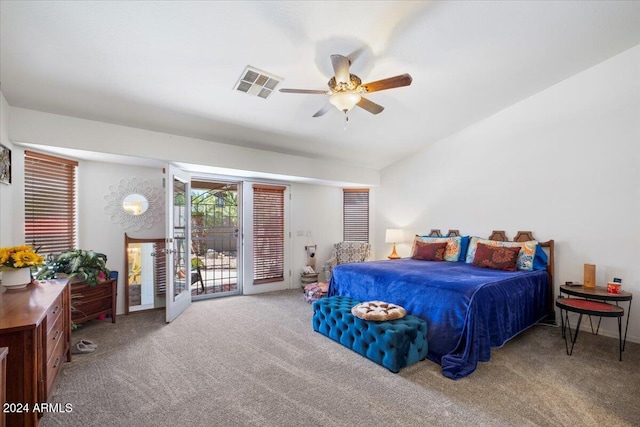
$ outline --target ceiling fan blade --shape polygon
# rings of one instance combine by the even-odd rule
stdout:
[[[314,114],[313,117],[318,117],[322,116],[328,112],[334,106],[330,103],[327,103],[324,107]]]
[[[356,105],[361,108],[373,114],[378,114],[384,110],[384,107],[369,100],[363,97],[361,97],[361,99]]]
[[[380,80],[369,83],[362,84],[361,87],[363,87],[367,93],[389,89],[398,87],[409,86],[412,82],[412,78],[409,74],[405,74],[400,75]]]
[[[290,93],[311,94],[327,94],[327,91],[321,90],[298,89],[292,89],[282,88],[278,91],[285,93]]]
[[[363,47],[361,47],[359,48],[347,55],[348,58],[350,62],[352,65],[365,50],[365,48]]]
[[[349,58],[342,55],[333,54],[335,55],[331,55],[331,59],[335,75],[335,79],[337,83],[346,83],[350,82],[350,74],[349,70],[350,62]]]

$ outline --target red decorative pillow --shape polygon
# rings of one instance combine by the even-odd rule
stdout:
[[[436,261],[444,261],[444,257],[446,252],[447,242],[437,243],[428,243],[420,241],[416,241],[414,247],[412,258],[417,260]]]
[[[473,265],[475,266],[507,271],[517,271],[517,265],[518,255],[520,251],[521,247],[513,247],[491,246],[480,243],[478,243],[475,255],[473,261]]]

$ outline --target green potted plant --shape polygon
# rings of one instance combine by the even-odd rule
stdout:
[[[74,282],[82,282],[90,286],[95,286],[100,282],[108,279],[110,275],[110,270],[106,267],[107,255],[90,250],[77,249],[64,252],[46,261],[45,266],[38,271],[36,278],[40,280],[63,277],[64,275]]]
[[[107,255],[90,250],[77,249],[64,252],[47,260],[45,266],[35,275],[38,280],[67,277],[71,287],[71,297],[72,301],[71,318],[73,324],[78,325],[91,319],[104,318],[109,314],[115,323],[116,303],[116,280],[109,280],[111,272],[106,266]]]

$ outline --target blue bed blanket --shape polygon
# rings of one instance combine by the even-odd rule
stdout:
[[[428,357],[441,365],[443,375],[453,379],[459,379],[470,374],[476,369],[478,361],[489,361],[491,347],[499,347],[519,333],[541,320],[546,314],[546,303],[549,292],[549,279],[546,271],[510,272],[481,268],[461,262],[437,262],[408,259],[342,264],[334,268],[330,284],[329,295],[349,296],[360,301],[380,300],[401,305],[410,313],[424,319],[428,326]]]

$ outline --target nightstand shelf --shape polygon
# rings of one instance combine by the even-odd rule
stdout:
[[[560,296],[556,302],[556,306],[561,309],[561,317],[562,321],[563,337],[565,337],[564,323],[568,320],[568,312],[572,312],[579,313],[581,318],[583,314],[589,315],[592,333],[598,334],[602,317],[617,317],[620,343],[620,360],[622,360],[622,353],[625,349],[632,297],[630,292],[622,291],[619,293],[609,293],[606,287],[597,286],[593,287],[560,285]],[[626,323],[623,337],[622,333],[622,318],[625,314],[623,308],[618,306],[620,302],[628,302],[628,306],[626,312]],[[592,307],[588,306],[581,302],[569,301],[571,296],[582,299],[577,301],[593,302]],[[591,316],[598,316],[599,320],[595,332],[591,321]],[[577,337],[578,330],[576,329],[576,337],[571,337],[572,345]],[[562,318],[562,310],[565,310],[566,316]],[[567,294],[569,298],[563,297],[562,294]],[[580,322],[578,322],[577,328],[579,328]]]

